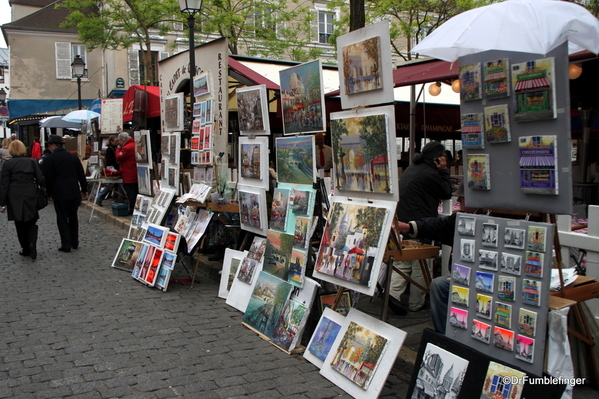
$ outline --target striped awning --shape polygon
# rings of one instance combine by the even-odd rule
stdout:
[[[552,156],[537,156],[533,157],[520,157],[520,167],[551,167],[555,166],[555,158]]]
[[[521,80],[516,83],[515,93],[538,90],[549,89],[550,85],[548,80],[545,76],[540,78],[535,78],[531,79]]]
[[[485,76],[485,80],[486,82],[491,81],[503,79],[506,79],[506,73],[502,71],[503,72],[497,72],[489,73]]]
[[[479,125],[464,125],[462,128],[462,133],[481,133],[481,129]]]

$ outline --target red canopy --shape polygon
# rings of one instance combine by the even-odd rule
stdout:
[[[145,91],[147,94],[146,117],[148,118],[160,116],[160,88],[157,86],[131,85],[123,97],[123,123],[132,121],[134,110],[139,109],[144,105],[134,104],[135,94],[136,91]]]

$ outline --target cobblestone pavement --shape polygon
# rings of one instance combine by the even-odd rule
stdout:
[[[7,222],[5,214],[0,216],[0,236],[5,248],[0,261],[0,307],[0,398],[221,398],[248,397],[265,398],[296,397],[317,398],[350,397],[319,374],[319,370],[300,355],[288,355],[264,340],[241,324],[242,314],[217,297],[218,284],[203,274],[201,282],[190,289],[190,284],[172,284],[166,293],[143,286],[123,271],[112,269],[110,265],[125,231],[97,217],[88,224],[89,210],[80,207],[80,249],[69,253],[58,252],[59,242],[54,210],[51,203],[41,214],[37,262],[21,257],[13,223]],[[412,365],[399,358],[380,397],[405,397]]]

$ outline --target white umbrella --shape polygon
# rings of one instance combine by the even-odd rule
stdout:
[[[62,120],[77,123],[81,123],[100,117],[100,114],[92,111],[86,110],[77,110],[69,113],[62,118]]]
[[[75,129],[80,130],[82,124],[63,120],[61,116],[53,116],[39,120],[40,127],[51,128],[64,128]]]
[[[452,62],[462,56],[489,50],[500,50],[533,53],[545,55],[565,41],[569,41],[571,53],[586,49],[596,54],[599,53],[599,20],[583,7],[567,1],[551,0],[509,0],[470,10],[455,16],[443,24],[410,51]]]

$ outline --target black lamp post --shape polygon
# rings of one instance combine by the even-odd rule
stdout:
[[[78,100],[78,109],[80,110],[82,109],[81,90],[81,79],[85,74],[85,63],[80,55],[76,55],[71,65],[72,69],[72,76],[77,78]]]
[[[0,105],[5,105],[6,97],[7,99],[7,94],[3,87],[2,89],[1,87],[0,92]]]
[[[178,0],[181,11],[187,15],[189,38],[189,59],[190,63],[189,67],[190,79],[190,95],[192,108],[195,101],[193,82],[196,70],[195,59],[195,48],[194,31],[195,15],[200,11],[202,4],[202,0]],[[191,131],[191,121],[189,128]],[[189,119],[192,120],[193,116]]]

